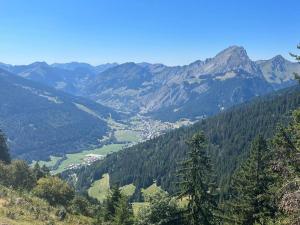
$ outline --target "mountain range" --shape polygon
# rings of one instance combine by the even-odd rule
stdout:
[[[78,95],[91,99],[116,110],[128,113],[146,115],[156,119],[173,122],[185,118],[193,120],[209,116],[235,105],[249,100],[254,97],[259,96],[289,86],[293,84],[293,72],[300,72],[300,65],[289,61],[280,56],[267,60],[252,61],[243,47],[231,46],[213,57],[203,61],[199,60],[184,66],[168,66],[161,64],[140,63],[108,64],[94,66],[84,63],[53,64],[49,65],[44,62],[38,62],[24,66],[16,66],[1,64],[0,67],[25,78],[39,82],[74,95]]]
[[[48,159],[49,155],[63,155],[69,152],[75,152],[102,145],[99,140],[108,135],[111,130],[107,123],[107,119],[112,118],[117,121],[122,118],[122,114],[118,113],[111,109],[87,99],[80,97],[76,97],[39,83],[28,80],[10,73],[0,68],[0,127],[6,133],[13,158],[21,158],[29,161],[34,160]]]
[[[213,57],[203,61],[199,60],[184,66],[168,66],[161,64],[140,63],[106,64],[95,66],[85,63],[72,62],[68,63],[57,63],[50,65],[45,62],[37,62],[27,65],[12,65],[0,63],[0,127],[7,134],[13,157],[23,158],[28,160],[39,159],[46,159],[51,155],[63,155],[67,153],[79,151],[100,145],[99,139],[108,134],[111,128],[107,125],[107,119],[111,117],[115,120],[127,119],[133,116],[140,115],[163,121],[174,122],[184,119],[195,120],[208,117],[233,106],[259,96],[293,85],[294,72],[300,73],[300,64],[291,62],[280,56],[276,56],[272,59],[255,61],[251,60],[243,47],[231,46]]]

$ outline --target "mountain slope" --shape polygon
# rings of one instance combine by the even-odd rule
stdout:
[[[269,60],[263,60],[255,62],[259,65],[259,66],[265,78],[275,89],[279,89],[279,88],[291,85],[293,83],[294,73],[300,73],[300,64],[298,63],[293,63],[287,60],[280,55],[278,55],[273,58]]]
[[[237,46],[232,46],[218,53],[215,57],[203,61],[199,60],[188,65],[171,67],[160,64],[141,63],[107,64],[93,66],[86,63],[73,62],[69,63],[57,63],[50,65],[43,62],[38,62],[23,66],[14,66],[0,63],[0,67],[25,78],[36,81],[69,93],[89,98],[114,109],[128,113],[146,115],[155,119],[173,122],[185,118],[193,120],[209,116],[254,97],[259,96],[293,85],[293,72],[300,72],[300,64],[290,62],[280,55],[268,60],[252,61],[243,47]],[[202,107],[193,107],[195,105]]]
[[[174,130],[166,134],[111,155],[102,161],[90,167],[82,168],[81,170],[75,171],[78,176],[77,188],[83,190],[89,187],[91,181],[99,179],[105,173],[109,173],[111,183],[115,184],[124,185],[134,183],[138,188],[150,186],[154,180],[166,190],[174,192],[176,188],[176,169],[180,161],[184,159],[187,148],[185,142],[197,131],[203,130],[210,142],[209,149],[215,168],[219,182],[222,188],[226,188],[230,175],[247,154],[250,147],[251,140],[258,134],[262,134],[266,137],[270,137],[276,129],[277,124],[281,122],[288,122],[291,111],[300,106],[300,87],[293,87],[267,96],[257,98],[253,101],[235,107],[230,110],[221,113],[215,116],[201,121],[189,127],[185,127]],[[74,171],[69,172],[73,175]],[[64,176],[68,176],[67,172]]]
[[[22,158],[28,160],[37,160],[46,159],[51,155],[61,155],[67,152],[74,152],[94,146],[99,145],[99,139],[108,133],[109,128],[105,120],[111,116],[115,119],[119,119],[119,114],[108,108],[80,97],[74,97],[46,86],[18,77],[3,70],[0,70],[0,127],[7,135],[11,151],[13,157]]]
[[[89,64],[85,63],[72,62],[70,63],[57,63],[50,65],[44,62],[37,62],[27,65],[16,65],[14,66],[6,64],[0,64],[0,68],[1,68],[15,74],[27,79],[42,83],[48,86],[73,94],[80,95],[83,87],[88,79],[90,79],[97,74],[102,72],[109,68],[116,66],[116,64],[105,64],[97,66],[93,66]]]
[[[128,63],[117,66],[107,70],[97,75],[85,88],[85,95],[105,105],[124,111],[137,112],[148,115],[161,120],[174,121],[184,118],[195,119],[212,115],[231,106],[248,100],[256,96],[265,94],[273,90],[272,86],[266,81],[260,69],[256,63],[250,60],[244,48],[236,46],[232,46],[216,55],[214,58],[203,61],[197,61],[189,65],[180,67],[169,67],[159,64],[150,64],[144,63],[140,64]],[[194,111],[191,107],[195,105],[198,105]]]
[[[0,224],[3,225],[43,225],[47,224],[68,225],[70,224],[75,225],[89,225],[93,224],[93,218],[85,217],[81,215],[74,215],[67,212],[66,218],[62,220],[57,212],[61,211],[61,207],[54,207],[49,205],[46,201],[39,198],[35,197],[31,194],[26,194],[28,193],[13,190],[0,185],[0,190],[1,194],[0,199]]]

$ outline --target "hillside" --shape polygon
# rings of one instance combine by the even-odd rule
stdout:
[[[85,84],[86,80],[90,79],[97,74],[102,72],[107,69],[116,65],[114,64],[105,64],[94,67],[86,63],[80,63],[74,62],[61,64],[57,63],[49,65],[45,62],[35,62],[28,65],[16,65],[0,64],[0,68],[27,79],[38,82],[43,84],[71,94],[80,95],[81,91]]]
[[[111,109],[80,97],[75,97],[52,88],[18,77],[3,70],[0,70],[0,128],[6,133],[11,151],[12,157],[25,159],[30,161],[35,160],[47,159],[51,155],[61,155],[67,153],[83,150],[100,145],[99,140],[103,137],[107,135],[110,129],[107,123],[107,119],[111,117],[116,120],[120,119],[120,114]]]
[[[18,192],[0,185],[0,224],[11,225],[33,225],[31,224],[40,225],[50,224],[63,225],[87,225],[92,224],[93,220],[91,218],[85,217],[81,215],[76,215],[68,214],[64,220],[61,220],[57,213],[60,209],[60,207],[54,207],[49,205],[46,201],[25,193],[22,194]]]
[[[293,85],[293,73],[290,71],[300,71],[300,64],[290,62],[282,57],[281,60],[273,59],[255,62],[250,59],[244,47],[232,46],[217,54],[215,57],[204,60],[199,60],[184,66],[175,66],[171,67],[160,64],[138,63],[127,63],[116,66],[94,76],[86,85],[84,95],[85,95],[103,104],[122,111],[128,111],[142,114],[165,121],[176,121],[182,118],[197,119],[213,115],[234,105],[248,101],[254,97],[263,95],[278,89]],[[196,105],[199,107],[191,107]]]
[[[16,66],[0,63],[0,67],[27,79],[33,80],[69,93],[86,97],[119,111],[127,112],[141,115],[164,121],[174,122],[184,118],[194,120],[210,116],[251,99],[294,84],[293,77],[293,72],[300,72],[300,65],[289,61],[280,56],[265,60],[254,61],[250,59],[245,48],[238,46],[231,46],[211,58],[196,61],[184,66],[168,66],[161,64],[139,63],[130,62],[121,64],[106,64],[95,66],[85,63],[57,63],[50,65],[44,62],[37,62],[27,65]],[[191,107],[196,105],[199,107]]]
[[[213,161],[220,185],[225,188],[229,180],[229,176],[247,155],[251,141],[257,134],[261,134],[269,138],[275,131],[276,126],[280,123],[284,123],[289,120],[291,111],[300,106],[300,87],[292,87],[264,97],[260,97],[248,103],[243,104],[221,113],[215,116],[201,121],[189,127],[184,127],[172,131],[166,134],[111,155],[91,167],[82,168],[81,170],[68,172],[71,174],[76,172],[78,176],[77,187],[80,190],[85,190],[91,185],[90,181],[98,180],[105,173],[109,173],[111,184],[119,183],[120,186],[133,183],[137,188],[147,187],[152,184],[155,179],[162,188],[174,194],[176,177],[175,175],[177,163],[184,158],[187,148],[185,141],[198,131],[202,129],[207,136],[210,144],[209,148]],[[67,172],[64,176],[68,176]]]

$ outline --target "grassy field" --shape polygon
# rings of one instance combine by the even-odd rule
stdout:
[[[149,202],[151,198],[158,195],[162,196],[168,193],[162,189],[154,182],[152,185],[147,188],[141,190],[142,194],[144,198],[145,202],[133,202],[132,205],[133,211],[135,216],[137,216],[141,210],[147,210],[147,208],[150,204]],[[93,182],[92,186],[89,188],[88,192],[89,196],[97,199],[101,202],[103,202],[106,198],[110,190],[109,180],[109,176],[108,174],[104,174],[102,178],[103,179]],[[136,189],[135,185],[131,184],[120,187],[121,193],[129,197],[133,195]],[[177,201],[179,207],[186,207],[188,203],[188,199],[186,198],[182,198],[184,199],[175,199],[173,200]]]
[[[78,153],[67,154],[66,156],[66,160],[63,160],[59,166],[56,170],[52,171],[52,173],[56,174],[62,172],[67,169],[69,165],[74,164],[83,163],[83,159],[89,154],[94,154],[106,156],[107,154],[121,150],[125,145],[126,144],[109,144],[111,145],[106,145],[100,148],[99,148],[92,150],[83,151]],[[51,160],[49,161],[39,161],[40,166],[41,165],[45,165],[52,166],[61,158],[59,157],[55,157],[51,156]]]
[[[58,160],[62,158],[63,157],[51,156],[50,155],[50,160],[48,161],[39,161],[38,160],[40,166],[43,166],[44,165],[48,167],[49,168],[53,167],[57,162]],[[33,161],[31,165],[34,165],[37,161]]]
[[[158,186],[157,185],[155,181],[152,185],[145,189],[142,189],[141,191],[143,195],[145,202],[150,201],[151,197],[155,196],[159,194],[163,195],[168,193],[166,192]]]
[[[140,138],[137,132],[129,130],[118,130],[114,132],[114,134],[117,140],[121,142],[134,142],[136,143],[140,141]]]
[[[147,202],[135,202],[133,203],[132,204],[133,213],[136,217],[140,212],[141,210],[145,209],[149,206],[151,205]]]
[[[104,174],[102,178],[103,179],[101,179],[97,181],[93,182],[92,186],[88,189],[88,194],[89,196],[97,199],[98,201],[103,202],[106,198],[108,194],[110,189],[109,180],[109,176],[108,174]]]
[[[121,189],[121,193],[129,197],[133,195],[136,189],[135,185],[131,184],[127,185],[126,185],[120,188]]]
[[[86,217],[68,214],[66,218],[61,222],[57,216],[56,217],[56,213],[59,208],[52,207],[45,201],[41,199],[34,197],[30,194],[20,193],[4,187],[0,185],[0,191],[1,195],[0,200],[0,224],[11,225],[45,225],[49,224],[62,225],[92,225],[93,223],[92,219]]]
[[[132,204],[133,210],[135,216],[138,215],[141,210],[146,209],[149,205],[149,203],[150,199],[158,194],[162,194],[163,195],[168,193],[166,192],[158,186],[157,185],[155,181],[152,185],[145,189],[142,189],[141,191],[145,202],[135,202]]]
[[[108,174],[104,174],[102,178],[102,179],[95,181],[92,185],[88,190],[88,192],[89,196],[98,199],[101,203],[105,200],[110,189],[109,182],[109,176]],[[138,214],[140,210],[145,209],[149,204],[151,197],[155,196],[158,194],[166,194],[166,192],[162,189],[155,183],[154,183],[146,189],[142,189],[142,194],[145,200],[145,202],[136,202],[132,203],[133,210],[134,212],[134,216]],[[120,188],[122,193],[125,195],[129,197],[133,195],[135,191],[136,187],[132,184],[130,184],[124,186]]]
[[[83,151],[78,153],[70,154],[68,154],[66,155],[67,159],[63,161],[62,162],[58,168],[58,169],[53,172],[55,173],[59,173],[65,170],[69,165],[78,163],[82,163],[84,158],[89,154],[97,154],[105,156],[110,153],[118,151],[122,149],[124,145],[122,144],[112,144],[110,145],[106,145],[100,148],[99,148],[92,150]]]

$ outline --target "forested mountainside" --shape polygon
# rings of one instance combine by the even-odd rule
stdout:
[[[227,188],[229,178],[232,173],[248,154],[251,140],[257,135],[260,134],[267,138],[271,136],[276,131],[276,127],[281,123],[285,124],[290,118],[292,110],[300,106],[300,88],[296,86],[263,97],[259,97],[252,101],[235,107],[210,118],[201,121],[189,127],[183,127],[169,132],[161,136],[108,156],[103,160],[89,167],[84,167],[76,171],[70,171],[63,174],[66,177],[71,174],[76,173],[78,177],[76,185],[79,190],[85,190],[95,180],[99,179],[105,173],[109,173],[111,184],[116,184],[123,185],[133,183],[139,188],[150,186],[155,180],[164,189],[173,194],[176,189],[176,170],[180,161],[185,158],[187,149],[186,141],[194,134],[202,129],[208,139],[209,145],[209,152],[220,184],[223,189]]]
[[[293,112],[289,126],[279,128],[268,143],[260,134],[253,139],[248,156],[234,172],[225,197],[220,199],[220,190],[215,184],[213,168],[207,149],[209,144],[203,132],[196,132],[187,141],[186,159],[181,160],[176,174],[180,178],[178,183],[179,191],[173,197],[161,189],[148,196],[143,193],[143,202],[132,202],[128,199],[132,195],[115,185],[107,192],[105,201],[99,201],[75,192],[73,188],[58,177],[51,175],[46,166],[40,167],[38,163],[31,167],[23,161],[16,160],[12,161],[6,160],[7,148],[4,137],[0,131],[0,222],[7,224],[20,224],[24,225],[35,224],[39,225],[52,224],[92,225],[96,224],[109,225],[138,225],[161,224],[184,225],[196,224],[221,225],[243,224],[247,225],[262,224],[285,225],[298,225],[300,216],[299,203],[299,192],[300,158],[299,154],[300,126],[300,112],[299,108]]]
[[[28,160],[36,160],[47,159],[51,155],[62,155],[68,152],[74,152],[86,149],[95,146],[99,146],[99,140],[108,133],[109,129],[106,120],[111,117],[116,120],[120,119],[122,114],[118,113],[111,109],[80,97],[75,97],[65,93],[38,83],[24,79],[0,69],[0,127],[6,133],[13,158],[20,158]]]
[[[185,66],[169,67],[161,64],[135,63],[130,63],[122,64],[104,71],[93,78],[86,86],[84,95],[89,97],[103,104],[120,110],[133,112],[148,115],[154,118],[166,121],[176,121],[182,118],[196,119],[210,116],[222,110],[227,109],[233,105],[244,102],[256,96],[259,96],[292,84],[293,76],[291,70],[295,72],[300,71],[300,66],[296,63],[292,63],[284,59],[277,60],[278,57],[258,63],[253,61],[249,58],[245,49],[237,46],[232,46],[218,53],[215,57],[203,61],[199,60]],[[190,107],[198,104],[199,107]]]
[[[256,96],[260,96],[293,84],[293,72],[300,72],[300,65],[289,61],[280,56],[267,60],[252,61],[243,47],[231,46],[213,57],[203,61],[199,60],[184,66],[168,66],[161,64],[140,63],[108,64],[94,66],[84,63],[77,63],[55,64],[49,65],[44,62],[38,62],[23,66],[14,66],[0,63],[0,67],[27,79],[37,81],[72,94],[84,96],[120,111],[149,116],[156,119],[173,122],[185,117],[192,120],[209,116],[235,105],[249,100]],[[190,107],[196,105],[202,107]]]

